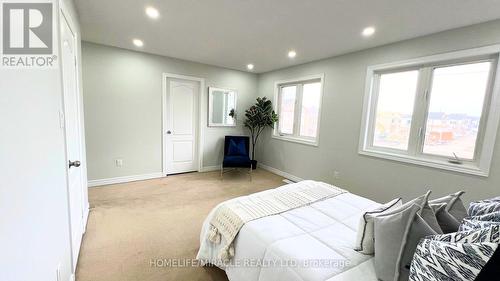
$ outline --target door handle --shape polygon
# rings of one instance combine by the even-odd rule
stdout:
[[[165,133],[167,134],[171,134],[171,131],[169,130]]]
[[[69,161],[69,168],[74,167],[80,167],[81,163],[81,162],[77,160],[75,161]]]

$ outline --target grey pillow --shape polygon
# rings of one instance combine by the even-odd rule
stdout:
[[[395,210],[381,215],[374,218],[375,236],[375,269],[378,279],[385,281],[402,280],[408,280],[409,265],[413,256],[414,251],[420,239],[426,236],[437,234],[425,221],[418,213],[422,210],[422,206],[425,204],[428,193],[415,199],[407,203]]]
[[[443,234],[443,232],[436,216],[434,209],[429,205],[428,200],[429,197],[432,191],[428,191],[425,195],[425,202],[423,202],[422,208],[419,213],[419,214],[425,221],[435,232],[439,234]]]
[[[464,205],[460,197],[465,193],[464,191],[460,191],[440,198],[429,201],[430,206],[431,205],[439,205],[445,203],[446,205],[445,210],[450,214],[459,222],[461,222],[463,218],[467,217],[468,215],[467,210]]]
[[[414,219],[414,220],[409,229],[406,239],[402,245],[400,256],[397,262],[397,266],[399,269],[399,275],[396,275],[397,279],[394,280],[405,281],[409,280],[410,269],[411,263],[417,246],[420,240],[425,237],[431,235],[435,235],[437,234],[418,214]]]
[[[441,234],[442,233],[446,234],[458,231],[459,225],[460,227],[460,222],[446,210],[446,204],[441,204],[439,205],[432,205],[435,210],[435,215],[440,226],[442,230]]]
[[[360,253],[372,255],[374,252],[374,227],[373,218],[385,212],[389,212],[393,209],[399,208],[402,204],[402,198],[396,198],[389,202],[374,209],[364,213],[360,220],[358,228],[356,246],[355,250],[360,252]]]

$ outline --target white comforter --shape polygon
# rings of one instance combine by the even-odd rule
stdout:
[[[377,281],[373,267],[373,257],[359,253],[354,250],[357,230],[360,217],[364,212],[381,205],[368,199],[349,193],[345,193],[335,197],[306,206],[288,211],[281,214],[262,218],[246,223],[240,231],[234,243],[235,255],[229,266],[217,265],[226,271],[228,278],[232,281],[293,281],[297,280],[326,281],[353,280]],[[201,245],[197,256],[200,260],[212,263],[217,259],[221,245],[210,242],[207,238],[209,223],[213,214],[213,209],[203,224],[200,240]],[[289,188],[288,184],[277,188]]]

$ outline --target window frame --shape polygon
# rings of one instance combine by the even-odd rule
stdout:
[[[281,97],[281,88],[288,86],[297,86],[295,101],[293,133],[289,134],[283,133],[279,131],[279,119],[272,133],[272,138],[287,141],[314,146],[319,146],[321,112],[324,86],[324,73],[321,74],[311,75],[303,77],[291,79],[276,81],[274,85],[274,109],[280,117]],[[302,107],[303,85],[313,82],[320,82],[320,94],[319,101],[316,137],[300,136],[300,127],[301,123]]]
[[[500,117],[500,44],[483,47],[441,54],[398,62],[369,66],[366,75],[365,92],[358,153],[364,155],[424,166],[463,173],[487,177],[489,173]],[[473,160],[461,159],[461,164],[450,163],[448,157],[424,153],[424,146],[428,114],[431,98],[433,73],[436,68],[491,61],[491,67],[481,115]],[[408,146],[408,150],[402,150],[373,146],[374,128],[377,107],[380,75],[388,73],[399,72],[408,70],[419,70],[419,76],[417,81],[414,106]]]

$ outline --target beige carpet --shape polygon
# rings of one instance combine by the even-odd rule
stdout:
[[[77,281],[164,281],[227,280],[225,273],[217,268],[195,267],[169,267],[157,262],[157,266],[151,265],[151,260],[178,259],[194,259],[199,247],[199,236],[202,223],[209,211],[217,204],[228,199],[283,185],[283,178],[263,170],[255,170],[252,182],[244,172],[239,173],[235,172],[226,174],[222,182],[218,172],[182,174],[159,179],[91,188],[89,189],[90,215],[79,258],[77,270]]]

